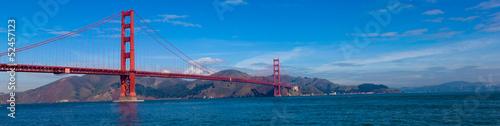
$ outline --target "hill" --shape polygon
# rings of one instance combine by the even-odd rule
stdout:
[[[273,96],[273,87],[264,85],[235,82],[228,82],[208,80],[198,80],[190,81],[185,79],[171,78],[141,77],[136,78],[136,92],[139,99],[146,99],[148,100],[174,98],[211,98],[234,97],[268,97]],[[60,79],[38,88],[16,93],[17,99],[17,103],[43,103],[66,102],[82,102],[109,101],[118,99],[119,95],[119,76],[97,75],[85,75],[83,76],[73,76]],[[286,83],[297,86],[302,86],[302,94],[316,94],[320,95],[334,92],[343,93],[365,92],[384,93],[401,93],[401,91],[389,88],[383,85],[367,84],[357,85],[342,85],[336,84],[324,79],[301,77],[285,76],[281,79],[282,83]],[[217,76],[238,78],[242,78],[261,81],[272,82],[272,76],[259,76],[255,77],[243,72],[235,70],[225,70],[212,74],[212,76]],[[302,95],[298,91],[294,91],[290,89],[282,88],[282,96],[293,96]],[[0,95],[0,99],[6,99],[8,95]],[[5,104],[6,100],[1,100],[0,104]]]
[[[499,84],[491,83],[472,82],[460,81],[452,81],[454,82],[449,82],[437,85],[426,86],[416,87],[405,87],[399,88],[402,90],[406,92],[413,93],[418,93],[437,92],[467,92],[474,91],[479,87],[486,87],[495,90],[500,90],[500,88]]]

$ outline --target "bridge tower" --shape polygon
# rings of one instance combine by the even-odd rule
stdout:
[[[273,59],[273,67],[274,71],[273,69],[274,84],[280,85],[278,84],[280,84],[280,80],[279,59]],[[274,96],[276,96],[280,97],[281,95],[281,86],[274,86]]]
[[[121,82],[120,89],[121,91],[120,96],[118,102],[134,102],[139,101],[136,96],[135,87],[135,78],[136,80],[135,71],[135,55],[134,32],[134,14],[133,10],[128,10],[130,11],[122,11],[121,14],[122,19],[121,22],[121,62],[121,71],[127,71],[127,75],[120,75],[120,84]],[[127,59],[129,59],[129,70],[127,70]],[[128,16],[129,20],[129,22],[127,25],[125,21]],[[126,32],[128,30],[129,35],[127,37]],[[127,49],[127,43],[128,45],[129,49],[128,51]]]

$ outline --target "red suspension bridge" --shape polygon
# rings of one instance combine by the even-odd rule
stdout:
[[[137,76],[196,79],[251,83],[274,86],[274,96],[281,96],[281,87],[288,88],[295,90],[300,91],[299,87],[280,83],[280,64],[278,59],[273,59],[273,82],[259,81],[246,78],[235,78],[210,75],[215,72],[185,54],[168,41],[149,25],[147,20],[145,20],[132,10],[128,11],[122,11],[92,24],[84,27],[44,41],[18,48],[13,51],[0,53],[1,59],[8,59],[7,54],[15,52],[16,60],[14,65],[7,64],[6,61],[0,64],[0,71],[33,72],[37,73],[72,74],[120,75],[121,91],[119,101],[126,102],[137,101],[135,90],[135,81]],[[138,21],[134,21],[134,16],[140,17]],[[116,18],[121,17],[121,20]]]

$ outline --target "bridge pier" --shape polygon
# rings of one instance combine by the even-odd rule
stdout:
[[[120,75],[120,91],[121,91],[119,99],[119,100],[115,102],[140,102],[145,100],[137,100],[137,97],[135,91],[135,77],[136,79],[135,72],[136,74],[135,67],[135,55],[134,32],[134,21],[133,14],[134,14],[133,10],[129,10],[131,11],[123,11],[121,12],[122,16],[121,29],[121,71],[127,71],[127,75]],[[125,24],[125,19],[127,16],[130,18],[130,22],[127,24]],[[129,59],[129,70],[127,70],[127,59]],[[125,35],[128,28],[130,35],[128,36]],[[127,45],[127,42],[129,45],[129,50],[128,53],[126,49]]]
[[[280,76],[279,63],[279,59],[273,59],[273,76],[274,84],[275,84],[279,85],[280,83]],[[279,97],[281,97],[281,86],[274,86],[274,96]]]
[[[274,96],[277,97],[281,97],[281,86],[274,86]]]

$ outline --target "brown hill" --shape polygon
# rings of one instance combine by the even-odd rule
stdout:
[[[171,98],[210,98],[233,97],[260,97],[273,96],[273,87],[265,85],[235,82],[228,82],[208,80],[196,80],[192,81],[183,79],[173,78],[139,77],[136,80],[136,91],[139,99],[145,99],[149,100]],[[78,102],[109,101],[118,99],[119,93],[119,76],[95,75],[85,75],[83,76],[73,76],[61,79],[35,89],[28,90],[23,92],[16,93],[16,97],[17,103],[43,103],[66,102]],[[333,92],[343,93],[361,91],[356,85],[348,86],[336,84],[324,79],[301,77],[293,77],[284,75],[281,79],[282,83],[285,83],[297,86],[302,86],[302,93],[307,94],[325,94]],[[272,82],[272,76],[264,76],[252,77],[251,75],[235,70],[225,70],[212,74],[212,76],[217,76],[249,79],[270,82]],[[284,96],[296,96],[301,94],[290,89],[282,88],[281,93]],[[375,89],[381,93],[393,93],[394,89]],[[9,95],[1,95],[0,99],[7,99]],[[1,100],[0,104],[6,104],[6,100]]]

